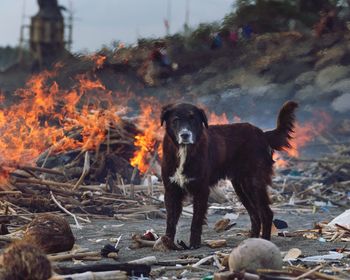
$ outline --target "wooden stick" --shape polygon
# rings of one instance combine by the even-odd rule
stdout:
[[[75,214],[72,213],[66,209],[57,201],[52,192],[53,191],[50,191],[50,195],[52,199],[59,208],[66,213],[71,216],[72,216],[75,222],[78,229],[82,229],[82,227],[79,223]]]
[[[53,150],[55,145],[53,146],[52,146],[44,152],[47,153],[43,162],[41,166],[41,168],[45,168],[43,167],[45,166],[47,161]]]
[[[110,139],[111,141],[110,136],[111,136],[110,133],[110,125],[108,125],[107,130],[107,144],[106,142],[107,146],[107,148],[106,152],[108,156],[110,153],[110,141],[111,143]]]
[[[52,169],[45,168],[32,166],[25,166],[19,165],[18,168],[19,169],[34,171],[40,172],[43,173],[51,174],[55,175],[59,175],[64,176],[65,174],[61,171],[56,170]]]
[[[130,264],[141,264],[152,265],[157,263],[157,258],[154,256],[149,256],[147,257],[143,257],[145,258],[138,259],[128,262]]]
[[[77,253],[71,252],[64,254],[52,255],[48,255],[48,259],[51,261],[55,262],[69,260],[74,258],[75,259],[79,259],[89,257],[96,257],[101,256],[101,253],[96,251],[92,252],[79,252]]]
[[[19,182],[19,183],[36,184],[41,185],[54,186],[68,188],[72,189],[75,186],[73,185],[68,183],[54,182],[56,181],[37,179],[17,178],[15,180],[14,178],[14,183]]]
[[[17,241],[22,240],[22,238],[13,236],[4,235],[0,235],[0,241],[9,242]]]
[[[210,260],[213,259],[213,255],[209,256],[203,258],[191,266],[193,267],[197,267]]]
[[[81,184],[82,183],[89,172],[90,170],[90,158],[89,153],[87,150],[85,153],[84,160],[84,164],[83,171],[79,179],[76,183],[73,188],[73,190],[76,190]]]
[[[323,265],[320,265],[302,274],[297,277],[293,278],[293,280],[299,280],[305,278],[310,275],[311,275],[315,272],[322,268],[325,265],[321,264]]]
[[[24,194],[20,191],[0,191],[0,195],[21,195]]]
[[[339,280],[339,277],[333,276],[318,272],[313,272],[314,276],[315,276],[319,279],[332,280]],[[287,268],[289,269],[296,272],[303,273],[307,272],[307,270],[300,267],[291,266]]]
[[[48,279],[51,280],[69,280],[67,279],[75,280],[127,280],[128,278],[126,274],[126,272],[118,270],[114,271],[96,272],[94,272],[90,271],[82,273],[66,275],[57,275],[50,278]]]
[[[130,181],[131,182],[130,186],[131,192],[130,196],[132,200],[133,199],[135,198],[135,191],[134,180],[137,173],[137,167],[134,167]]]
[[[153,247],[156,242],[157,241],[145,240],[141,239],[141,236],[135,235],[132,238],[133,243],[132,246],[133,250],[135,248],[152,247]]]
[[[69,266],[59,263],[55,263],[55,272],[62,274],[67,274],[82,273],[88,271],[98,272],[107,271],[111,271],[120,270],[125,271],[130,276],[141,276],[142,273],[145,277],[149,276],[150,270],[151,272],[151,267],[147,265],[132,264],[126,263],[99,263],[81,264],[77,264],[73,266]]]
[[[350,232],[350,229],[346,227],[336,223],[335,226],[339,228],[348,232]]]

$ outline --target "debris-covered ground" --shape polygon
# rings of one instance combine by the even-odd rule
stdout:
[[[3,226],[12,233],[0,239],[9,241],[9,236],[17,236],[15,229],[19,230],[35,215],[29,206],[23,203],[23,196],[33,203],[38,196],[30,196],[28,192],[37,192],[47,197],[47,205],[51,211],[60,210],[58,203],[76,214],[77,222],[69,218],[76,240],[73,255],[57,259],[54,265],[59,273],[69,273],[92,269],[101,264],[119,264],[118,269],[123,269],[127,262],[144,258],[148,268],[140,271],[146,274],[151,269],[151,277],[203,278],[221,270],[227,269],[227,254],[243,240],[247,238],[250,225],[249,218],[244,208],[237,200],[232,188],[226,181],[222,181],[217,189],[211,196],[211,202],[208,212],[208,225],[204,227],[201,248],[197,250],[163,251],[152,250],[153,243],[135,241],[135,234],[141,239],[148,239],[142,234],[151,229],[159,236],[163,236],[165,229],[165,214],[162,199],[162,187],[153,181],[153,185],[134,185],[132,195],[130,185],[115,186],[120,192],[108,193],[97,189],[97,186],[84,186],[73,191],[68,183],[57,182],[57,187],[53,182],[55,177],[51,178],[51,183],[45,182],[40,175],[44,171],[39,168],[31,170],[38,181],[30,178],[26,189],[3,192],[2,196],[8,196],[1,203],[2,210],[8,213],[1,216]],[[283,262],[285,272],[277,271],[273,272],[260,271],[261,277],[273,277],[296,277],[316,267],[314,279],[348,279],[350,266],[348,243],[350,241],[349,210],[344,218],[334,222],[332,226],[327,224],[349,207],[348,176],[348,154],[336,158],[326,157],[312,163],[298,162],[290,162],[288,168],[278,168],[271,191],[272,203],[275,218],[272,241],[278,246],[284,255],[291,250],[291,259]],[[188,243],[191,214],[191,203],[189,199],[180,220],[177,239]],[[101,249],[108,244],[115,245],[120,237],[117,247],[118,253],[106,258],[100,256]],[[217,248],[211,248],[206,245],[206,240],[216,240]],[[43,185],[52,189],[50,194],[44,189]]]

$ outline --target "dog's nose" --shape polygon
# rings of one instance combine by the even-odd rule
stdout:
[[[180,135],[181,139],[185,141],[188,141],[190,137],[190,133],[188,132],[181,132]]]

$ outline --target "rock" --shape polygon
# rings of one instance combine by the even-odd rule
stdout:
[[[312,69],[309,64],[309,63],[302,60],[300,60],[293,58],[292,60],[288,60],[278,63],[271,65],[271,66],[267,73],[274,77],[272,82],[284,84],[292,80],[293,80],[300,75],[300,73],[308,71]]]
[[[271,79],[268,76],[264,75],[265,76],[258,75],[247,70],[241,69],[238,70],[233,72],[232,75],[232,83],[237,85],[243,89],[248,89],[254,87],[256,87],[265,86],[269,84]]]
[[[28,226],[24,234],[24,240],[27,242],[36,246],[48,254],[62,252],[71,250],[75,242],[75,239],[72,232],[69,224],[64,217],[58,215],[52,214],[41,214],[36,216]]]
[[[319,70],[327,66],[332,65],[340,64],[340,63],[342,59],[345,55],[346,53],[346,49],[344,46],[340,45],[341,46],[336,46],[330,49],[325,50],[323,53],[321,58],[316,62],[315,67],[316,70]]]
[[[338,81],[347,77],[350,73],[350,67],[343,66],[337,65],[332,65],[334,66],[329,66],[321,70],[317,75],[315,80],[316,84],[319,88],[324,88],[329,87]]]
[[[313,82],[315,78],[317,73],[314,71],[310,71],[300,74],[295,80],[295,84],[302,87],[310,84],[313,83]]]
[[[267,269],[277,269],[277,270],[282,268],[282,260],[281,253],[279,249],[276,245],[269,241],[264,239],[256,238],[251,238],[245,240],[235,248],[231,251],[229,258],[229,267],[230,271],[239,271],[244,270],[250,272],[255,272],[258,268]]]
[[[336,111],[341,113],[350,112],[350,93],[346,93],[338,97],[332,102],[331,107]]]
[[[3,261],[4,270],[0,276],[4,280],[11,280],[30,279],[45,280],[51,277],[52,274],[50,261],[48,260],[46,255],[37,247],[22,241],[18,241],[11,244],[5,251],[2,256],[2,263]]]
[[[332,47],[334,45],[340,41],[342,35],[337,33],[325,33],[327,34],[323,34],[315,43],[315,46],[321,49],[328,48]]]

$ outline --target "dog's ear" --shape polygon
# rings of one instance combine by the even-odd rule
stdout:
[[[205,127],[208,128],[208,121],[205,111],[203,109],[199,109],[199,114],[200,112],[201,119]]]
[[[169,104],[164,106],[163,105],[160,118],[161,124],[162,127],[163,125],[163,123],[166,122],[166,121],[173,106],[173,104]]]

